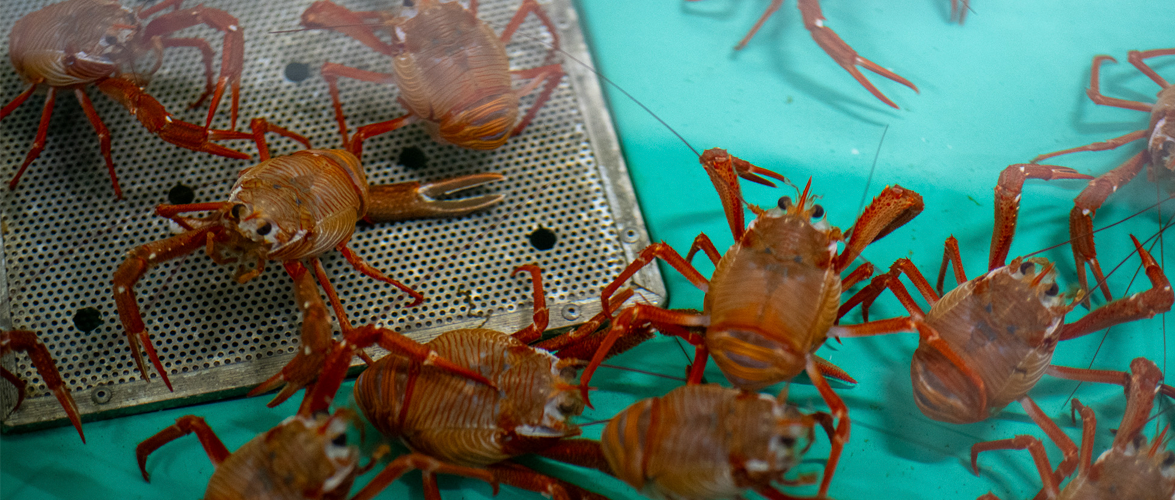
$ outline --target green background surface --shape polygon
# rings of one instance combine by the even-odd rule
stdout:
[[[966,26],[947,23],[948,1],[825,0],[827,23],[862,54],[917,84],[921,94],[876,77],[870,78],[903,109],[893,110],[874,99],[819,49],[805,31],[793,2],[788,2],[742,52],[731,51],[768,2],[756,0],[659,1],[593,0],[580,2],[582,18],[599,70],[646,104],[698,148],[720,147],[802,184],[810,177],[832,224],[848,228],[864,197],[874,197],[886,184],[900,184],[923,194],[927,210],[913,222],[868,249],[863,256],[883,268],[898,257],[910,257],[928,276],[936,273],[945,237],[957,236],[971,277],[984,271],[992,224],[992,190],[1000,169],[1042,153],[1114,137],[1147,126],[1145,113],[1095,106],[1085,96],[1091,57],[1109,53],[1124,63],[1105,65],[1102,91],[1108,95],[1151,102],[1158,87],[1124,62],[1127,50],[1171,47],[1175,2],[1149,1],[976,0]],[[854,430],[830,489],[835,498],[974,498],[990,490],[1007,499],[1032,497],[1041,485],[1027,452],[998,452],[981,457],[984,472],[977,478],[966,467],[968,449],[974,442],[1040,432],[1016,404],[984,424],[958,426],[929,421],[913,404],[907,367],[917,339],[903,334],[828,345],[820,353],[849,372],[861,383],[839,391],[850,407]],[[292,402],[271,411],[256,397],[85,424],[88,444],[82,446],[71,427],[0,437],[0,498],[18,500],[50,498],[200,498],[213,469],[194,437],[161,448],[150,460],[151,484],[140,478],[133,456],[135,444],[187,413],[204,416],[231,450],[296,411]],[[698,232],[708,233],[720,249],[732,243],[717,197],[693,154],[642,110],[612,89],[606,89],[621,142],[652,236],[684,252]],[[1169,349],[1162,316],[1060,344],[1054,363],[1124,370],[1132,357],[1147,356],[1166,368]],[[1033,182],[1026,185],[1019,233],[1010,253],[1017,256],[1067,240],[1067,213],[1083,182]],[[594,381],[596,410],[585,413],[583,422],[608,418],[635,399],[661,395],[678,383],[668,379],[603,369]],[[680,375],[687,361],[673,340],[657,339],[613,361],[662,374]],[[1104,267],[1112,268],[1130,253],[1128,232],[1145,238],[1156,232],[1158,217],[1152,212],[1097,235]],[[1120,388],[1083,385],[1075,393],[1100,414],[1096,454],[1106,447],[1124,407]],[[1161,194],[1142,178],[1119,191],[1098,214],[1094,225],[1100,227],[1148,207]],[[1078,438],[1080,429],[1069,422],[1065,400],[1077,384],[1046,378],[1030,393],[1070,436]],[[1116,152],[1079,154],[1060,163],[1094,175],[1112,168],[1141,147],[1135,143]],[[528,462],[584,485],[602,487],[609,495],[637,497],[632,490],[614,480],[556,465]],[[672,307],[701,307],[702,294],[665,265]],[[444,478],[442,495],[449,500],[488,497],[489,487],[466,479]],[[1147,288],[1132,278],[1138,263],[1134,256],[1110,280],[1118,296]],[[1062,289],[1071,291],[1076,281],[1068,246],[1044,254],[1060,263]],[[826,408],[810,385],[796,384],[790,400],[808,411]],[[410,474],[381,497],[420,496],[419,474]],[[750,203],[769,204],[790,189],[749,187],[745,195]],[[809,452],[802,470],[819,470],[828,445],[818,445]],[[1160,73],[1175,80],[1175,56],[1153,63]],[[902,313],[891,300],[876,307],[877,318]],[[525,494],[506,488],[501,495],[511,499]],[[586,436],[598,436],[600,424],[585,428]],[[868,183],[875,151],[880,156]],[[712,366],[707,378],[722,380]],[[1048,445],[1054,465],[1060,456]],[[712,269],[697,259],[704,275]]]

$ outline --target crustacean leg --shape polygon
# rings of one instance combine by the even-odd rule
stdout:
[[[703,251],[711,261],[713,265],[717,266],[722,256],[708,236],[704,233],[699,233],[692,242],[691,247],[685,258],[686,261],[692,263],[693,257],[699,250]]]
[[[1155,398],[1160,392],[1170,397],[1175,397],[1175,388],[1162,383],[1163,375],[1155,363],[1145,358],[1139,357],[1131,361],[1131,373],[1107,370],[1093,370],[1050,365],[1046,372],[1055,377],[1079,381],[1122,385],[1126,391],[1127,405],[1121,424],[1116,432],[1113,448],[1124,449],[1137,434],[1143,430],[1152,409]]]
[[[362,43],[373,50],[388,56],[395,56],[395,48],[382,41],[371,27],[380,23],[368,21],[380,21],[385,17],[384,13],[365,11],[357,12],[338,5],[328,0],[321,0],[313,3],[301,16],[301,25],[308,29],[327,29],[341,33]]]
[[[27,168],[43,151],[47,135],[49,120],[51,116],[56,94],[56,88],[50,87],[47,94],[36,136],[32,147],[17,172],[9,183],[9,190],[15,190],[21,176]],[[37,84],[33,84],[23,93],[19,95],[3,109],[0,119],[8,115],[28,98],[36,88]]]
[[[132,81],[116,78],[106,78],[97,83],[99,90],[123,104],[149,131],[158,135],[167,142],[194,150],[237,159],[248,159],[249,155],[209,142],[214,140],[243,138],[240,133],[229,131],[207,130],[195,125],[174,119],[159,102],[145,93]],[[110,174],[116,197],[121,198],[122,194],[115,171],[111,151],[110,135],[84,91],[76,88],[74,94],[99,138],[102,156]],[[48,92],[37,133],[32,147],[9,184],[9,189],[14,190],[26,169],[42,153],[46,141],[48,126],[56,96],[56,88],[51,87]],[[31,96],[37,86],[33,84],[0,111],[1,120]]]
[[[204,131],[210,130],[214,115],[226,87],[231,85],[232,100],[230,129],[235,129],[238,115],[240,86],[244,57],[244,38],[243,29],[236,18],[224,11],[202,5],[192,8],[173,11],[159,16],[146,25],[143,32],[146,39],[163,38],[172,33],[197,25],[204,25],[225,33],[220,75],[213,93]],[[165,7],[178,7],[181,1],[165,2],[142,14],[147,15]],[[196,104],[200,103],[207,94],[207,88]]]
[[[886,78],[906,86],[918,92],[915,85],[899,75],[860,56],[834,32],[826,26],[818,0],[799,0],[798,5],[806,28],[817,43],[830,57],[847,71],[864,87],[879,100],[896,109],[899,108],[860,73],[856,66],[860,66]],[[757,32],[768,18],[782,6],[783,0],[772,0],[767,8],[743,39],[736,45],[735,50],[742,50]],[[962,23],[968,3],[964,0],[964,9],[957,19]],[[952,0],[952,21],[955,17],[956,5],[957,0]]]
[[[971,446],[971,467],[975,475],[979,475],[979,453],[995,450],[1028,450],[1032,455],[1044,486],[1040,492],[1050,498],[1054,498],[1060,492],[1059,481],[1069,476],[1079,464],[1079,451],[1073,441],[1042,411],[1031,398],[1024,396],[1018,399],[1028,415],[1060,449],[1063,456],[1060,465],[1056,466],[1056,472],[1050,465],[1041,440],[1025,434],[1018,435],[1014,438],[979,442]],[[1093,421],[1091,417],[1086,423],[1087,440],[1083,441],[1080,453],[1086,454],[1085,443],[1093,445]],[[1074,405],[1081,405],[1074,399]],[[1084,411],[1081,418],[1085,418]]]
[[[523,79],[533,79],[530,83],[517,91],[519,97],[527,95],[544,82],[546,83],[542,90],[524,116],[520,119],[511,132],[511,136],[520,134],[531,121],[549,98],[558,83],[565,74],[561,65],[553,62],[560,52],[560,40],[557,28],[551,20],[535,0],[524,0],[500,35],[500,39],[504,44],[509,42],[528,15],[533,13],[547,29],[552,39],[544,65],[536,68],[521,70],[512,70],[511,73]],[[476,4],[472,4],[470,10],[476,15]]]
[[[1050,165],[1016,164],[1005,168],[1000,175],[995,190],[995,202],[994,229],[989,254],[989,270],[1004,266],[1014,234],[1017,220],[1023,184],[1026,179],[1056,180],[1061,179],[1092,179],[1092,176],[1081,174],[1070,168]]]
[[[1093,236],[1092,218],[1105,200],[1121,186],[1133,179],[1148,163],[1147,151],[1141,151],[1121,165],[1090,182],[1087,186],[1075,199],[1075,205],[1070,214],[1070,229],[1071,245],[1077,267],[1079,282],[1084,290],[1089,290],[1085,267],[1088,263],[1095,280],[1095,284],[1099,284],[1107,301],[1112,298],[1096,255]]]
[[[534,310],[532,323],[526,327],[512,334],[516,339],[528,344],[539,339],[548,326],[549,316],[549,310],[546,305],[544,292],[541,277],[541,269],[536,265],[523,265],[515,268],[512,273],[512,277],[524,271],[531,275],[534,305]]]
[[[510,462],[502,462],[488,467],[495,481],[522,489],[537,492],[555,500],[606,499],[607,497],[589,491],[561,480],[547,476],[519,464]]]
[[[939,295],[934,291],[921,273],[909,259],[904,258],[896,261],[888,272],[873,278],[871,282],[843,303],[838,312],[838,318],[842,317],[853,308],[860,304],[864,321],[868,321],[868,311],[871,305],[882,292],[893,283],[901,284],[897,280],[897,276],[903,272],[909,276],[911,281],[931,306],[939,300]],[[911,315],[921,316],[925,314],[905,290],[903,285],[900,290],[895,291],[895,295]]]
[[[745,231],[741,190],[736,176],[767,186],[774,187],[773,183],[762,177],[764,175],[788,183],[786,177],[767,169],[761,168],[734,156],[719,148],[713,148],[703,152],[699,159],[710,178],[720,198],[735,241],[739,241]]]
[[[666,335],[680,336],[696,346],[702,346],[702,337],[689,329],[709,326],[709,316],[685,311],[673,311],[646,304],[636,304],[622,310],[613,322],[606,336],[580,376],[580,391],[585,404],[592,407],[588,394],[590,381],[595,371],[612,350],[613,344],[619,339],[626,337],[635,332],[642,339],[647,336],[645,330],[651,325]],[[701,377],[705,362],[706,351],[704,347],[700,347],[697,352],[695,361],[687,381],[691,384],[700,383]]]
[[[293,278],[295,301],[303,316],[299,349],[295,356],[279,372],[250,391],[246,396],[251,397],[268,391],[284,383],[283,389],[266,405],[272,408],[282,403],[303,387],[307,387],[309,392],[322,370],[327,356],[331,353],[336,343],[333,339],[329,317],[313,278],[301,263],[294,261],[284,263],[288,273]]]
[[[213,66],[213,60],[215,56],[215,52],[211,45],[204,39],[196,38],[164,38],[161,43],[163,48],[182,47],[189,47],[194,48],[200,51],[202,63],[204,67],[205,80],[205,89],[201,94],[193,103],[189,105],[188,109],[193,109],[200,106],[207,98],[211,96],[215,88],[215,82]]]
[[[136,457],[142,475],[145,481],[150,481],[146,466],[147,459],[150,454],[167,443],[186,435],[195,432],[210,460],[214,466],[220,465],[230,454],[226,447],[202,418],[192,415],[187,415],[177,419],[175,423],[140,443],[136,446]]]
[[[767,19],[771,17],[783,5],[783,0],[771,0],[771,2],[753,26],[735,47],[735,51],[743,49],[760,29]],[[689,1],[700,1],[698,0],[686,0]]]
[[[342,77],[379,84],[390,85],[395,83],[393,75],[357,69],[327,61],[321,68],[321,74],[327,82],[344,147],[358,157],[362,159],[362,145],[367,138],[391,132],[405,125],[412,123],[414,116],[411,112],[394,119],[367,125],[359,127],[353,136],[349,137],[338,87],[338,79]]]
[[[15,331],[0,331],[0,355],[5,353],[18,351],[27,353],[31,361],[49,389],[53,392],[84,443],[85,439],[82,429],[78,408],[68,388],[64,383],[48,349],[39,339],[35,333],[28,331],[17,330]],[[0,366],[0,376],[8,380],[16,387],[18,396],[14,409],[19,407],[25,398],[25,383],[14,374]]]
[[[1019,450],[1028,449],[1032,456],[1037,469],[1044,485],[1044,491],[1048,492],[1048,498],[1054,498],[1059,493],[1058,480],[1053,475],[1050,463],[1042,443],[1038,438],[1028,435],[1019,435],[1013,438],[977,443],[972,446],[971,457],[973,471],[978,477],[979,471],[977,461],[979,453],[987,451],[1006,449],[1015,449]],[[980,498],[998,498],[991,492]],[[1070,439],[1069,444],[1076,448]]]
[[[211,141],[226,139],[246,139],[250,137],[240,132],[210,129],[176,119],[155,99],[147,94],[132,81],[121,78],[106,78],[96,83],[98,90],[120,103],[150,131],[169,143],[192,150],[237,159],[249,159],[250,155],[215,144]]]
[[[911,88],[917,93],[918,89],[915,85],[899,75],[859,55],[832,30],[826,26],[818,0],[798,0],[798,6],[802,14],[805,26],[815,41],[831,58],[852,75],[854,79],[871,93],[875,97],[891,107],[899,109],[897,105],[878,90],[870,81],[866,79],[856,66],[860,66],[883,77]]]
[[[593,357],[607,334],[607,330],[600,330],[602,326],[611,319],[611,311],[619,309],[622,304],[634,295],[634,291],[630,288],[625,288],[611,297],[609,311],[601,311],[575,330],[571,332],[555,336],[531,345],[534,347],[556,353],[560,359],[589,360]],[[619,353],[638,344],[646,339],[630,333],[623,338],[633,340],[631,344],[624,343],[614,344],[613,351]],[[646,333],[650,339],[653,333],[650,328]]]
[[[1100,91],[1100,67],[1103,61],[1116,61],[1113,57],[1105,55],[1094,56],[1091,66],[1091,74],[1090,85],[1087,91],[1087,96],[1096,104],[1135,110],[1149,113],[1152,112],[1152,105],[1147,103],[1103,96]],[[1148,130],[1139,130],[1105,141],[1040,155],[1033,159],[1033,163],[1037,163],[1045,159],[1076,152],[1089,151],[1102,151],[1114,149],[1128,143],[1145,137],[1150,134]],[[1136,63],[1135,56],[1136,51],[1131,51],[1131,62],[1142,71],[1150,76],[1166,88],[1165,82],[1139,59]]]
[[[1062,341],[1082,336],[1121,323],[1152,317],[1157,314],[1169,311],[1175,299],[1171,286],[1162,269],[1136,238],[1131,234],[1131,239],[1135,245],[1152,286],[1149,290],[1116,300],[1092,311],[1074,323],[1064,324],[1058,339]]]
[[[399,457],[391,462],[382,470],[361,490],[350,500],[368,500],[372,498],[405,473],[414,469],[424,472],[427,484],[434,473],[454,474],[481,480],[495,485],[495,494],[497,489],[494,477],[486,470],[447,464],[429,456],[418,453],[412,453]],[[436,498],[440,498],[438,493]]]
[[[956,21],[961,25],[963,25],[968,12],[970,8],[969,4],[971,0],[951,0],[951,4],[950,21]]]
[[[541,493],[555,500],[592,499],[603,499],[607,498],[568,483],[543,475],[521,465],[506,462],[489,466],[485,469],[460,466],[446,463],[419,453],[412,453],[398,458],[387,466],[350,500],[367,500],[373,498],[392,482],[411,469],[418,469],[423,472],[424,498],[431,500],[441,500],[440,491],[435,478],[437,473],[454,474],[484,481],[493,485],[495,495],[499,483]]]
[[[269,132],[275,133],[301,143],[307,149],[311,149],[311,145],[309,140],[301,135],[279,126],[271,124],[264,118],[255,118],[249,122],[252,133],[252,138],[257,146],[259,155],[259,159],[263,162],[270,159],[270,155],[265,137],[265,134]]]
[[[410,112],[393,120],[367,125],[358,129],[353,137],[349,137],[338,88],[338,78],[342,77],[374,83],[389,85],[394,84],[394,75],[363,70],[329,62],[323,64],[321,74],[327,82],[344,147],[360,158],[362,157],[362,143],[366,138],[390,132],[412,122],[413,116]],[[302,26],[309,29],[328,29],[347,35],[374,50],[390,57],[394,57],[395,49],[380,40],[366,19],[372,17],[371,13],[354,12],[327,0],[314,2],[302,15],[301,20]]]
[[[110,175],[116,197],[122,199],[122,194],[115,170],[112,158],[110,133],[98,115],[86,93],[80,88],[74,89],[75,95],[82,107],[84,112],[94,129],[99,138],[101,151]]]
[[[217,225],[210,225],[199,229],[195,229],[172,237],[143,245],[132,250],[113,276],[112,285],[120,319],[128,336],[128,344],[142,378],[149,381],[149,376],[140,351],[140,343],[168,389],[172,389],[167,373],[158,357],[142,320],[134,290],[134,286],[150,268],[162,262],[180,257],[207,245],[209,240],[219,234],[222,229]]]
[[[371,27],[364,13],[351,12],[346,8],[326,0],[322,0],[310,5],[302,15],[302,27],[310,29],[327,29],[349,36],[379,53],[390,56],[395,56],[395,48],[384,43]],[[347,132],[347,120],[343,114],[343,104],[338,93],[338,79],[345,76],[349,79],[392,85],[395,81],[391,74],[378,73],[336,64],[328,61],[323,63],[321,73],[330,91],[330,100],[335,109],[335,119],[338,123],[338,132],[343,136],[343,146],[357,157],[363,157],[363,138],[356,130],[355,144],[351,144],[354,138],[349,138]],[[410,123],[411,112],[394,120],[372,124],[369,133],[384,134]]]

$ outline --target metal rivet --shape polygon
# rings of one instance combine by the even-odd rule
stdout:
[[[621,233],[621,238],[624,242],[628,243],[632,243],[637,242],[640,236],[639,232],[632,228],[625,228]]]
[[[561,311],[561,315],[565,320],[573,321],[579,318],[581,314],[581,311],[578,305],[574,304],[568,304],[563,307]]]
[[[91,398],[94,403],[99,404],[107,404],[112,398],[113,392],[111,388],[106,386],[100,386],[94,388],[91,392]]]

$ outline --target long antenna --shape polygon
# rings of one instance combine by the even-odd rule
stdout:
[[[858,208],[856,212],[858,218],[861,214],[866,201],[873,176],[875,172],[881,149],[885,137],[888,131],[889,124],[886,124],[878,144],[869,173]]]

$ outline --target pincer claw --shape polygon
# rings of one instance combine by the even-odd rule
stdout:
[[[380,222],[424,218],[441,218],[463,216],[495,205],[505,198],[502,194],[490,194],[458,199],[436,199],[468,189],[474,188],[490,182],[504,180],[505,176],[493,173],[467,175],[439,181],[425,183],[413,182],[373,186],[369,188],[370,200],[365,219],[370,222]]]
[[[468,189],[474,188],[490,182],[505,180],[505,176],[494,173],[468,175],[440,181],[422,184],[418,190],[422,203],[429,205],[442,215],[463,215],[495,205],[505,197],[501,194],[485,195],[454,200],[438,200],[434,198],[450,195]]]

